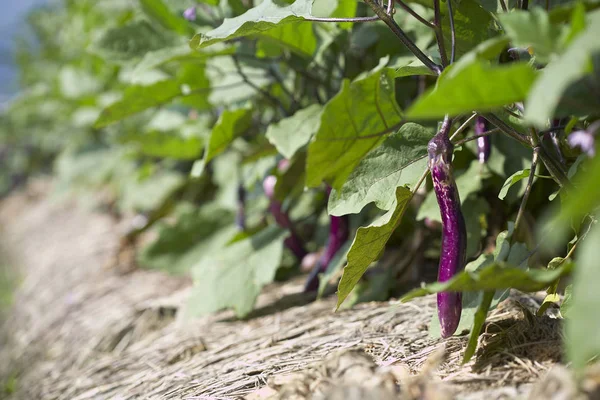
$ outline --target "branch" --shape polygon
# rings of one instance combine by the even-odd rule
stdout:
[[[437,75],[441,74],[442,68],[434,62],[418,48],[418,47],[397,24],[391,15],[387,14],[385,10],[378,4],[376,0],[364,0],[366,4],[368,4],[375,13],[392,31],[400,40],[423,64]]]
[[[440,0],[433,0],[434,8],[434,21],[436,41],[437,41],[441,59],[444,67],[448,65],[448,61],[446,52],[445,47],[442,29],[442,25],[440,7]]]
[[[454,23],[452,4],[452,0],[446,0],[447,4],[449,20],[450,24],[451,34],[451,51],[450,64],[454,63],[455,59],[456,45],[456,35]]]
[[[412,16],[420,22],[425,25],[433,29],[436,29],[435,25],[430,22],[426,20],[422,17],[409,6],[401,0],[396,0],[396,1],[400,6],[403,9]]]
[[[542,147],[535,147],[533,150],[533,155],[530,173],[525,191],[519,209],[515,222],[513,233],[510,239],[510,243],[513,243],[517,233],[521,221],[524,214],[525,207],[529,197],[533,183],[537,166],[539,153]]]

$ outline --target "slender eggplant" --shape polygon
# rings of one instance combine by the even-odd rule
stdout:
[[[450,279],[464,267],[466,258],[466,227],[461,208],[459,193],[454,180],[452,163],[453,146],[449,139],[448,134],[451,123],[446,117],[440,131],[428,143],[428,164],[431,174],[435,192],[440,209],[442,222],[442,242],[438,273],[438,281],[444,282]],[[453,292],[442,292],[437,294],[438,317],[440,322],[442,337],[450,337],[456,330],[459,322],[462,309],[462,298],[461,293]]]
[[[283,211],[282,204],[276,199],[274,195],[277,178],[272,175],[265,177],[263,184],[263,188],[266,195],[270,200],[269,209],[276,221],[278,225],[290,231],[290,235],[283,241],[286,246],[296,257],[300,262],[308,252],[305,249],[301,239],[296,232],[288,215]]]
[[[330,224],[328,240],[324,251],[315,266],[314,266],[307,279],[304,290],[306,292],[314,291],[318,289],[319,283],[318,275],[326,271],[331,261],[339,250],[348,239],[349,235],[349,224],[348,215],[343,216],[330,216]],[[331,192],[331,188],[327,187],[327,196],[329,196]]]
[[[491,140],[490,136],[482,136],[477,139],[478,159],[481,164],[485,164],[489,158],[491,151]],[[480,116],[478,116],[476,120],[474,130],[476,135],[480,135],[488,130],[488,124],[486,119]]]

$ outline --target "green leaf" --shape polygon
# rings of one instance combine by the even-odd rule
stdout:
[[[452,66],[446,69],[439,79],[437,85],[422,96],[416,102],[407,112],[407,118],[441,118],[448,114],[452,116],[471,111],[490,111],[514,102],[523,100],[527,95],[534,81],[536,73],[528,63],[512,63],[508,65],[491,65],[487,62],[477,60],[473,60],[470,64],[455,71]]]
[[[318,130],[321,118],[322,106],[318,104],[314,104],[297,112],[292,116],[281,120],[268,126],[266,136],[270,143],[276,147],[278,152],[288,159],[291,159],[298,150],[309,142],[313,136]]]
[[[264,33],[278,26],[295,22],[300,22],[304,21],[304,17],[310,16],[312,1],[306,0],[298,0],[288,6],[282,7],[278,5],[272,0],[264,0],[262,3],[239,16],[232,18],[226,18],[220,26],[204,34],[197,34],[192,38],[190,45],[195,49],[199,49],[220,42],[246,36]]]
[[[144,12],[155,21],[165,28],[176,32],[183,35],[187,35],[191,30],[190,26],[186,20],[181,16],[175,15],[162,0],[140,0],[141,5]]]
[[[118,203],[120,209],[130,211],[142,211],[147,212],[155,209],[162,204],[172,193],[180,188],[186,182],[181,175],[172,171],[165,171],[156,174],[143,180],[137,180],[128,179],[122,182],[122,191]]]
[[[138,75],[168,63],[177,62],[183,63],[186,62],[196,63],[207,58],[235,54],[236,46],[228,46],[222,45],[212,51],[195,51],[190,48],[188,43],[181,45],[168,47],[146,53],[139,63],[135,67],[131,75]]]
[[[319,130],[309,145],[307,167],[307,186],[314,187],[320,185],[323,180],[327,180],[334,188],[339,189],[352,171],[366,154],[384,141],[386,136],[400,128],[401,112],[395,100],[394,72],[389,69],[377,69],[363,78],[351,83],[344,81],[341,91],[325,105],[322,115]]]
[[[572,264],[566,264],[556,270],[536,269],[524,270],[503,262],[496,262],[476,272],[463,271],[454,276],[451,280],[444,282],[436,282],[414,290],[405,295],[400,301],[405,302],[414,298],[445,291],[453,292],[506,289],[511,288],[527,292],[532,292],[544,289],[551,283],[557,279],[570,273],[572,269]]]
[[[573,284],[569,284],[571,285],[567,285],[564,291],[564,296],[563,301],[560,307],[560,312],[563,318],[569,319],[571,316],[571,310],[573,303]]]
[[[152,131],[147,133],[133,132],[119,136],[119,143],[133,144],[136,145],[138,151],[143,154],[152,157],[158,157],[182,160],[193,160],[199,157],[204,146],[204,138],[198,136],[184,137],[175,132]]]
[[[559,26],[551,24],[549,18],[548,13],[543,9],[539,7],[534,7],[530,10],[513,10],[512,12],[499,14],[499,18],[507,36],[511,39],[511,42],[514,47],[527,48],[531,48],[538,62],[547,63],[560,49],[559,37],[561,33]]]
[[[468,362],[474,354],[475,352],[479,335],[487,317],[488,312],[492,301],[494,296],[494,291],[486,291],[481,301],[480,305],[475,314],[473,328],[470,334],[468,343],[463,358],[463,363]]]
[[[127,61],[133,58],[142,56],[149,51],[154,51],[174,44],[174,38],[168,36],[156,30],[151,23],[145,20],[135,20],[124,25],[112,28],[107,30],[92,43],[90,50],[105,59],[113,62],[118,61]]]
[[[387,211],[393,207],[396,199],[395,193],[397,187],[407,185],[411,190],[427,167],[427,145],[434,133],[431,129],[412,123],[407,123],[385,140],[381,146],[371,151],[367,155],[353,171],[340,190],[333,190],[329,198],[328,209],[329,214],[338,216],[360,212],[367,204],[374,202],[377,207]]]
[[[492,34],[493,22],[492,14],[483,9],[476,0],[462,0],[458,1],[453,1],[453,13],[456,36],[456,59],[471,50],[479,44],[489,38]],[[441,10],[443,15],[442,28],[445,46],[449,58],[451,46],[451,33],[449,17],[446,6],[442,5]]]
[[[188,272],[191,267],[208,254],[225,246],[227,242],[235,233],[237,229],[233,224],[233,214],[228,210],[223,209],[215,204],[210,204],[200,208],[186,207],[177,213],[175,223],[171,225],[162,223],[157,227],[158,236],[154,241],[142,248],[138,256],[138,262],[142,267],[162,270],[172,274],[180,274]]]
[[[95,123],[95,128],[101,128],[147,109],[167,104],[179,97],[187,97],[189,100],[200,100],[192,102],[197,106],[203,106],[207,104],[206,95],[200,95],[199,92],[208,92],[210,89],[208,81],[204,75],[204,70],[202,67],[188,66],[180,71],[180,76],[176,79],[171,79],[160,81],[150,85],[133,85],[126,88],[121,99],[113,103],[104,109]],[[195,96],[201,96],[199,99]]]
[[[203,315],[227,308],[233,308],[238,317],[244,317],[250,313],[262,288],[273,281],[283,253],[283,241],[288,233],[278,227],[269,227],[251,237],[214,252],[201,259],[199,263],[192,268],[194,283],[191,294],[184,312],[184,316],[191,317]]]
[[[589,17],[587,28],[572,41],[566,51],[557,59],[548,64],[534,84],[527,98],[525,106],[525,120],[539,127],[545,126],[550,118],[552,118],[564,92],[575,82],[586,75],[591,71],[591,56],[600,50],[600,15],[597,11],[594,18]]]
[[[598,288],[599,277],[598,262],[600,255],[600,224],[596,223],[579,250],[577,260],[577,267],[574,274],[573,283],[573,294],[566,323],[566,348],[568,357],[576,371],[581,371],[590,359],[600,354],[600,336],[596,334],[600,329],[600,320],[594,317],[594,312],[600,308],[600,292]]]
[[[367,269],[379,256],[393,232],[400,222],[404,213],[405,212],[412,197],[411,191],[404,187],[398,187],[396,190],[396,207],[380,217],[367,227],[360,227],[357,232],[356,236],[348,253],[348,263],[345,267],[338,288],[337,295],[338,299],[336,308],[339,308]]]
[[[517,183],[524,179],[528,178],[530,174],[530,169],[527,169],[516,172],[508,178],[507,178],[502,187],[499,193],[498,198],[504,200],[510,188]]]
[[[304,23],[286,24],[268,30],[261,33],[260,37],[267,39],[287,48],[300,55],[307,56],[312,56],[317,48],[317,40],[313,32],[313,25],[309,22],[302,22]]]
[[[348,241],[343,244],[329,264],[327,269],[324,273],[320,275],[319,280],[319,287],[317,293],[317,297],[320,298],[322,297],[328,284],[333,278],[337,276],[347,262],[347,256],[351,246],[352,242]]]
[[[235,110],[225,110],[221,115],[213,128],[207,147],[204,159],[205,164],[217,155],[224,151],[232,142],[236,138],[244,133],[250,128],[252,121],[252,108],[243,108]]]

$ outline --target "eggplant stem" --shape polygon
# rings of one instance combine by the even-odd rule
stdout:
[[[533,183],[538,162],[539,152],[540,154],[541,147],[535,147],[533,150],[533,154],[532,161],[530,169],[530,174],[528,179],[527,184],[518,212],[515,222],[513,233],[510,239],[510,244],[512,245],[516,236],[519,227],[523,217],[525,209],[531,190]]]
[[[448,65],[448,60],[446,52],[445,47],[443,36],[441,16],[440,7],[440,0],[433,0],[434,10],[434,18],[435,34],[442,63],[444,67]]]
[[[456,35],[454,23],[452,4],[451,5],[452,0],[446,0],[447,2],[448,13],[450,26],[451,36],[451,49],[450,64],[454,63],[455,59],[456,47]]]
[[[400,6],[403,9],[412,16],[420,22],[426,26],[433,29],[436,29],[436,26],[430,22],[426,20],[415,11],[409,6],[401,0],[396,0],[396,1]]]
[[[450,136],[450,140],[452,140],[470,126],[471,122],[478,116],[476,113],[473,113],[462,125],[457,128],[455,132]]]

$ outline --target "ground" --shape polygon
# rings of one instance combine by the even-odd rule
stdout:
[[[189,279],[141,269],[126,272],[114,266],[120,238],[120,226],[111,216],[91,210],[72,199],[55,199],[50,184],[42,180],[0,202],[0,252],[6,265],[19,271],[19,286],[10,309],[5,313],[0,330],[0,395],[12,399],[335,399],[457,398],[484,399],[527,397],[536,399],[575,398],[577,389],[570,376],[559,363],[562,355],[559,319],[535,316],[530,312],[539,306],[539,297],[515,293],[489,316],[475,361],[460,365],[466,342],[465,336],[442,340],[429,337],[427,325],[435,308],[435,299],[429,296],[403,305],[395,301],[359,304],[352,309],[334,313],[335,298],[314,301],[301,293],[302,280],[272,285],[264,291],[252,316],[242,322],[226,311],[189,322],[181,321],[177,312],[191,285]]]

